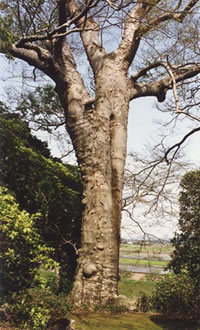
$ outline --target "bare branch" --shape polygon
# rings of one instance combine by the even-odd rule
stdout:
[[[179,22],[183,22],[183,21],[187,15],[191,10],[199,1],[200,0],[190,0],[182,12],[183,13],[177,14],[176,13],[174,19]]]
[[[143,2],[137,1],[136,5],[133,8],[127,15],[125,22],[124,32],[122,38],[122,40],[116,52],[116,54],[122,61],[127,63],[128,67],[134,58],[136,53],[139,46],[140,40],[141,39],[138,34],[138,32],[140,25],[141,21],[145,14],[149,9],[149,7],[146,2]],[[157,2],[159,1],[154,1]]]
[[[35,67],[39,69],[45,73],[51,78],[55,81],[55,77],[52,72],[51,69],[52,62],[51,61],[52,59],[50,54],[47,50],[40,47],[36,45],[30,44],[32,43],[27,43],[25,47],[21,48],[17,47],[14,45],[11,46],[10,53],[17,58],[25,61],[30,65]]]
[[[131,76],[131,78],[133,81],[134,82],[135,82],[140,78],[146,75],[148,71],[150,71],[152,69],[159,67],[161,64],[160,60],[159,62],[157,62],[150,64],[136,73]]]
[[[100,42],[99,33],[100,28],[98,24],[94,21],[93,17],[87,17],[88,12],[91,8],[96,6],[99,2],[99,0],[95,1],[94,0],[90,0],[88,1],[84,11],[83,11],[81,15],[80,9],[76,4],[74,0],[71,0],[67,2],[67,7],[71,17],[74,17],[74,15],[78,15],[77,16],[74,22],[77,28],[82,29],[81,34],[82,41],[86,51],[88,58],[93,69],[95,71],[99,64],[99,60],[106,54],[105,50],[102,46]]]
[[[181,5],[182,1],[180,1],[174,11],[172,12],[169,11],[164,14],[157,17],[149,21],[148,24],[146,24],[140,27],[140,35],[143,36],[149,32],[151,30],[156,27],[160,24],[167,21],[172,20],[179,22],[177,23],[182,23],[186,16],[190,13],[192,8],[200,1],[198,0],[190,0],[183,10],[177,13]]]
[[[174,98],[175,102],[176,112],[179,112],[179,104],[178,97],[177,93],[176,80],[173,73],[172,69],[169,63],[168,59],[167,58],[167,63],[162,62],[161,64],[165,67],[170,76],[172,80],[172,85]]]
[[[188,112],[183,111],[179,110],[176,112],[179,114],[183,114],[192,119],[200,122],[200,118],[191,114]]]
[[[196,63],[198,64],[185,65],[175,69],[174,71],[169,70],[171,71],[169,72],[173,72],[173,79],[172,81],[172,76],[150,83],[139,83],[135,84],[132,80],[132,77],[129,81],[129,85],[131,93],[130,94],[130,98],[131,100],[142,96],[156,96],[159,102],[163,102],[165,100],[167,91],[173,88],[173,80],[176,84],[177,83],[182,81],[193,77],[200,73],[200,64]],[[160,62],[160,65],[165,65],[164,63]],[[144,74],[147,69],[143,69]],[[155,67],[158,66],[157,64]],[[141,75],[140,72],[139,75]],[[136,76],[138,75],[137,73]]]
[[[164,158],[166,161],[168,165],[169,163],[169,162],[168,158],[167,158],[170,152],[175,149],[175,151],[173,155],[173,159],[174,158],[176,154],[185,141],[192,135],[195,133],[200,131],[200,127],[196,128],[192,130],[183,137],[181,141],[175,144],[166,151],[168,152],[165,152]]]

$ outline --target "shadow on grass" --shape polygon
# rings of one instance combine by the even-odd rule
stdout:
[[[150,316],[150,320],[157,325],[161,327],[161,329],[166,330],[200,330],[200,321],[194,322],[196,321],[191,321],[181,320],[171,319],[165,318],[161,316],[153,315],[154,316]]]

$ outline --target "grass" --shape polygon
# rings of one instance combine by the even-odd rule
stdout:
[[[142,330],[146,329],[151,330],[158,330],[163,328],[161,327],[150,320],[150,317],[143,314],[121,315],[116,315],[101,313],[102,314],[96,313],[91,313],[93,314],[72,315],[72,317],[76,322],[75,324],[77,329],[82,330],[124,330],[128,329],[137,330]]]
[[[70,319],[74,319],[76,329],[81,330],[127,330],[125,329],[133,330],[198,330],[200,329],[197,323],[181,321],[173,320],[167,320],[157,315],[151,315],[142,313],[122,314],[118,315],[114,314],[98,313],[87,313],[89,314],[70,315]]]
[[[129,264],[127,265],[148,266],[158,266],[163,267],[167,266],[168,262],[167,261],[153,260],[139,259],[135,259],[129,258],[131,259],[125,258],[120,258],[119,262],[122,263]]]
[[[127,296],[129,298],[139,297],[141,296],[141,292],[143,292],[147,294],[151,294],[154,288],[155,284],[156,283],[152,280],[138,280],[140,281],[133,280],[129,278],[121,278],[118,285],[119,293],[119,294]]]
[[[83,313],[78,315],[70,314],[68,316],[69,319],[75,320],[75,328],[79,330],[127,330],[125,329],[134,330],[199,330],[200,328],[197,323],[182,321],[172,320],[168,320],[161,317],[157,315],[151,315],[142,313],[122,314],[118,315],[114,314],[102,313]],[[10,329],[15,330],[15,328],[12,328],[5,324],[0,322],[0,329]]]

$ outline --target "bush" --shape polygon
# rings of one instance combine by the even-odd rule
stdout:
[[[154,291],[152,297],[152,304],[155,311],[178,318],[183,318],[199,319],[200,301],[200,288],[196,286],[194,281],[185,273],[182,273],[177,275],[173,274],[168,274],[163,276],[157,283]]]
[[[53,329],[60,320],[66,319],[67,314],[71,308],[70,304],[68,304],[66,300],[66,296],[60,295],[56,295],[50,292],[46,289],[30,289],[25,292],[16,294],[13,295],[11,304],[5,306],[4,315],[4,320],[8,321],[16,329],[31,329],[35,330],[44,329]]]
[[[58,278],[55,272],[56,271],[52,271],[43,269],[39,269],[34,279],[33,286],[31,287],[35,287],[43,289],[47,289],[51,292],[57,294],[59,290],[58,282]]]
[[[13,295],[13,293],[25,290],[31,286],[34,279],[41,264],[45,267],[54,267],[57,265],[51,257],[52,249],[46,246],[43,242],[35,227],[35,223],[40,214],[35,214],[31,215],[27,212],[20,209],[14,197],[10,194],[6,188],[0,186],[0,268],[0,299],[1,303],[8,302],[8,298]]]
[[[151,296],[150,296],[143,292],[141,292],[141,296],[137,299],[136,305],[136,309],[138,312],[142,312],[146,313],[151,311],[152,309],[152,300]]]

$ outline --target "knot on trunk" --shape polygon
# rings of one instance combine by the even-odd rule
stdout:
[[[92,276],[96,273],[97,269],[95,264],[91,262],[87,262],[89,263],[86,263],[83,269],[83,273],[85,277],[90,277]]]
[[[105,249],[104,248],[103,244],[99,244],[101,243],[97,244],[97,249],[101,251]]]

